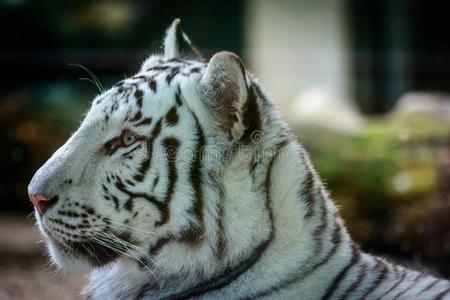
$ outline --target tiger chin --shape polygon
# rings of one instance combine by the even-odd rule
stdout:
[[[35,174],[28,187],[29,197],[35,207],[37,223],[46,240],[52,260],[65,272],[90,272],[90,281],[83,293],[90,299],[412,299],[450,299],[450,281],[402,267],[361,251],[349,236],[334,204],[327,194],[306,153],[276,110],[272,101],[257,81],[245,68],[239,57],[229,52],[220,52],[206,60],[181,29],[178,18],[167,30],[162,55],[152,55],[145,61],[136,75],[121,81],[95,98],[89,111],[78,129]]]

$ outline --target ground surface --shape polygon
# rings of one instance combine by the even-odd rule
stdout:
[[[85,282],[85,278],[58,274],[55,267],[50,265],[46,257],[45,244],[38,242],[42,239],[34,224],[32,218],[27,218],[21,215],[0,215],[0,300],[20,300],[24,299],[41,300],[46,300],[61,299],[68,300],[83,299],[80,292]]]

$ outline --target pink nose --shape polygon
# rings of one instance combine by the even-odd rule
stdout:
[[[30,200],[41,216],[42,215],[43,215],[48,208],[54,204],[55,204],[58,198],[57,196],[50,199],[49,199],[44,196],[40,194],[29,194],[29,196]]]

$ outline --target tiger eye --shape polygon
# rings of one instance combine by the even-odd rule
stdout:
[[[126,130],[122,135],[122,145],[126,147],[127,147],[133,144],[137,141],[138,138],[136,134],[128,130]]]

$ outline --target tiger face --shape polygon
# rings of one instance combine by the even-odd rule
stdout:
[[[230,139],[241,138],[246,128],[242,118],[244,101],[247,97],[247,79],[241,63],[235,55],[223,52],[215,55],[208,64],[195,60],[183,60],[178,57],[181,42],[193,48],[184,33],[181,40],[174,37],[181,35],[179,24],[176,20],[167,32],[164,55],[153,55],[145,61],[140,71],[134,76],[118,83],[94,99],[91,107],[79,128],[68,140],[36,173],[29,184],[28,191],[36,210],[37,223],[46,240],[52,258],[60,268],[71,271],[83,271],[102,266],[121,258],[129,258],[145,266],[149,264],[149,257],[165,240],[175,239],[193,243],[199,242],[204,236],[204,224],[203,198],[200,186],[201,177],[207,170],[199,161],[207,142],[219,145],[230,145]],[[213,156],[209,161],[213,170],[216,163]]]

